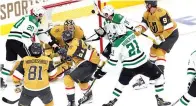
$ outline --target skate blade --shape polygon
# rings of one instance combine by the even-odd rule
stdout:
[[[93,99],[91,99],[87,101],[81,104],[89,104],[93,103]]]

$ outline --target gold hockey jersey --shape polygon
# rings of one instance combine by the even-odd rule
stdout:
[[[52,78],[56,76],[56,70],[53,65],[53,63],[49,57],[45,56],[41,56],[37,58],[35,57],[29,56],[27,56],[23,58],[20,63],[16,70],[14,72],[12,77],[13,81],[15,84],[19,84],[21,80],[25,79],[24,80],[24,87],[29,90],[34,91],[39,91],[48,87],[49,87],[49,78]]]
[[[170,36],[172,32],[176,29],[177,25],[175,21],[171,18],[169,14],[165,9],[157,7],[156,11],[153,14],[147,11],[144,14],[142,19],[142,23],[141,25],[143,28],[143,32],[147,30],[147,28],[151,28],[150,29],[154,34],[156,36],[160,36],[160,38],[164,38],[165,39],[169,36]]]
[[[68,50],[67,55],[72,57],[73,61],[77,64],[76,65],[80,63],[81,61],[86,60],[87,60],[93,63],[98,65],[100,61],[100,57],[97,51],[95,50],[97,49],[91,48],[93,47],[89,45],[84,42],[83,40],[75,38],[76,39],[74,39],[68,44],[69,46]]]

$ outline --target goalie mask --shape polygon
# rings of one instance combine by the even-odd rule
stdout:
[[[121,24],[117,24],[112,23],[108,24],[105,26],[105,27],[107,35],[108,38],[110,42],[112,42],[122,36],[125,35],[127,30],[126,29],[125,25]]]
[[[64,26],[64,30],[69,30],[74,31],[75,29],[75,24],[73,20],[69,19],[67,19],[66,21],[65,19]]]
[[[69,43],[73,38],[74,32],[69,30],[65,30],[62,35],[62,38],[65,43]]]

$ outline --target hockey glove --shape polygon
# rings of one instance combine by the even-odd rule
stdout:
[[[133,33],[137,36],[141,35],[142,31],[142,26],[136,26],[134,29],[135,32]]]
[[[159,36],[155,37],[155,38],[153,42],[154,44],[159,45],[163,42]]]
[[[15,87],[15,92],[18,93],[22,92],[22,85],[23,87],[22,83],[18,84],[15,85],[16,89]]]
[[[61,59],[65,60],[67,56],[67,50],[64,48],[58,48],[57,54],[58,53],[60,55]]]
[[[100,27],[99,29],[94,29],[95,33],[100,37],[104,37],[106,34],[106,32],[104,28]]]
[[[100,68],[98,68],[94,75],[95,78],[98,79],[102,78],[106,73],[107,72],[103,72]]]

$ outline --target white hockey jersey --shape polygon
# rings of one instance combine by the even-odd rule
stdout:
[[[195,79],[193,78],[196,78],[196,51],[194,51],[191,55],[189,59],[187,71],[188,78],[189,82],[191,82]]]
[[[110,54],[110,58],[106,63],[102,69],[102,71],[107,72],[111,67],[112,66],[116,66],[119,60],[122,63],[123,67],[128,68],[136,68],[142,65],[147,62],[147,57],[143,50],[140,48],[136,39],[136,37],[132,31],[127,31],[127,33],[113,42],[112,47],[112,53]]]
[[[8,38],[6,39],[13,39],[21,42],[25,44],[26,47],[28,47],[33,43],[32,38],[34,38],[37,40],[33,42],[40,42],[39,39],[41,40],[43,39],[45,43],[49,43],[47,42],[51,41],[51,38],[45,34],[39,34],[39,35],[37,38],[38,29],[40,25],[40,22],[38,22],[35,16],[31,15],[28,15],[23,17],[18,21],[16,22],[8,35]],[[47,40],[44,40],[45,39]]]

